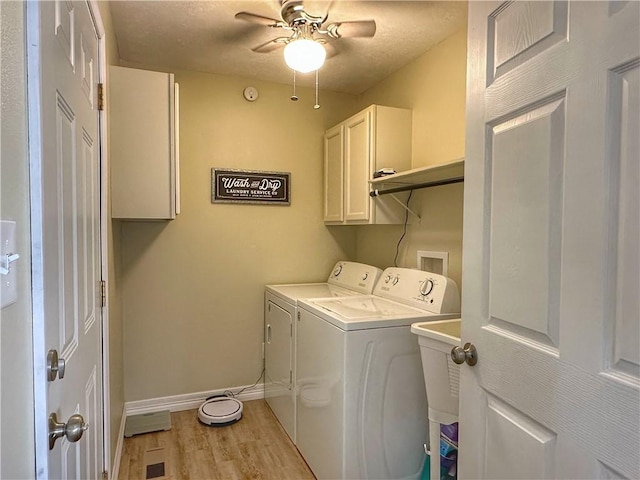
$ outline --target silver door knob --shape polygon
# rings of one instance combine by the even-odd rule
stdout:
[[[52,450],[58,438],[65,436],[69,442],[76,442],[81,438],[83,434],[89,427],[89,425],[85,423],[81,414],[75,414],[70,417],[66,424],[57,421],[57,417],[55,413],[51,413],[49,417],[49,449]]]
[[[466,343],[464,347],[456,346],[452,348],[451,353],[451,357],[454,362],[459,365],[465,362],[470,366],[476,365],[478,358],[477,350],[474,345],[470,343]]]
[[[47,358],[47,377],[48,381],[54,381],[57,375],[59,379],[63,379],[65,372],[65,361],[63,358],[59,358],[57,350],[53,349],[48,351]]]

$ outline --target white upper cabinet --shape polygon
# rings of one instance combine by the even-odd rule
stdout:
[[[179,198],[178,104],[178,87],[172,74],[119,67],[110,67],[110,145],[112,218],[137,220],[173,220],[180,211]]]
[[[411,162],[412,112],[409,110],[383,106],[373,105],[325,132],[324,140],[324,221],[328,224],[398,224],[404,222],[405,210],[392,198],[371,198],[369,182],[373,177],[375,171],[382,168],[392,168],[398,171],[409,170]]]
[[[324,218],[325,222],[342,222],[344,219],[344,213],[343,209],[344,203],[343,197],[344,187],[344,150],[343,146],[344,132],[344,125],[340,124],[326,132],[324,138]]]

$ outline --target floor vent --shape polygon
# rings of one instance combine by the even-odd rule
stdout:
[[[165,462],[150,465],[146,465],[146,479],[155,479],[160,478],[165,476]]]
[[[158,431],[165,431],[171,429],[171,418],[169,410],[164,410],[164,411],[128,416],[126,420],[125,429],[125,437],[130,437],[134,435]]]
[[[145,479],[149,480],[150,479],[160,480],[169,478],[168,473],[168,467],[166,450],[163,446],[145,451],[144,457],[145,473]]]

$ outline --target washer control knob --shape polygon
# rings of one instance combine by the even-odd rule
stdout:
[[[338,264],[335,269],[334,268],[333,274],[335,277],[339,276],[343,268],[342,264]]]
[[[387,276],[386,274],[384,281],[385,283],[389,283],[391,280],[392,276],[388,274]]]
[[[426,296],[433,291],[434,284],[433,280],[429,279],[426,279],[422,284],[420,288],[420,293],[422,296]]]
[[[367,279],[369,275],[368,273],[364,273],[362,276],[362,280],[364,281],[367,280]]]
[[[393,280],[393,285],[397,285],[399,281],[399,276],[395,276],[395,278]]]

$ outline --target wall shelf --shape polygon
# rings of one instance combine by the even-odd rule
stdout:
[[[382,195],[389,194],[418,189],[463,182],[464,180],[464,159],[459,159],[448,163],[425,167],[418,168],[370,180],[371,189],[370,196],[375,197]]]
[[[459,159],[448,163],[414,169],[373,179],[369,181],[371,188],[369,195],[373,198],[388,194],[408,212],[420,220],[420,216],[412,210],[395,196],[396,193],[464,182],[464,159]]]

